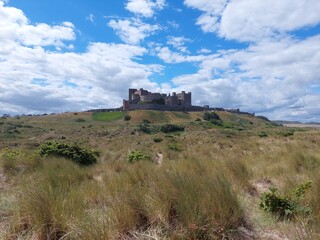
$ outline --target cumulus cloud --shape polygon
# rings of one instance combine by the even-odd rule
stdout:
[[[180,53],[172,51],[171,51],[169,47],[158,47],[155,49],[157,53],[157,56],[165,62],[168,63],[174,63],[193,62],[198,62],[204,60],[206,57],[202,55],[188,55],[184,53]]]
[[[305,1],[295,0],[284,0],[280,1],[274,0],[267,1],[245,0],[236,1],[234,0],[219,0],[215,1],[195,0],[185,0],[184,3],[186,6],[202,11],[201,15],[197,20],[196,24],[200,25],[203,32],[215,32],[221,37],[228,39],[233,39],[241,41],[247,41],[256,42],[262,39],[271,38],[282,36],[287,33],[304,27],[317,25],[320,21],[320,2],[317,0],[309,0]]]
[[[45,50],[44,46],[49,45],[58,46],[73,38],[73,25],[69,23],[63,23],[59,26],[53,26],[40,24],[32,25],[21,10],[6,6],[0,1],[0,93],[0,113],[20,114],[25,113],[58,112],[80,110],[95,108],[118,107],[126,95],[126,89],[137,86],[155,89],[158,85],[147,80],[153,73],[162,71],[162,67],[158,65],[147,65],[138,63],[134,60],[147,53],[146,48],[124,44],[98,43],[91,43],[84,53],[52,51]],[[66,31],[71,31],[70,38],[62,34]],[[25,32],[26,29],[33,29],[29,33]],[[48,31],[41,33],[39,38],[40,31]]]
[[[168,45],[172,45],[172,46],[180,51],[185,53],[189,51],[188,50],[186,46],[185,45],[186,43],[191,42],[191,39],[183,37],[179,37],[169,36],[166,38],[168,39],[167,42]]]
[[[197,20],[196,24],[201,26],[202,30],[205,32],[214,32],[218,30],[219,28],[219,21],[224,9],[229,1],[230,0],[218,0],[214,1],[200,0],[185,0],[184,3],[186,6],[192,8],[197,9],[203,12],[203,13]]]
[[[165,0],[128,0],[127,4],[126,5],[126,9],[135,14],[145,17],[152,17],[155,13],[155,12],[160,10],[164,8],[165,4]]]
[[[153,25],[146,23],[144,23],[140,20],[136,18],[132,18],[134,19],[118,20],[113,20],[109,21],[108,26],[114,29],[116,33],[120,38],[120,39],[126,43],[136,45],[140,43],[142,41],[147,37],[153,34],[161,28],[157,25]]]
[[[199,69],[196,73],[183,75],[174,78],[173,83],[183,89],[194,92],[195,102],[201,105],[208,104],[218,107],[237,108],[266,115],[274,119],[285,119],[315,120],[319,109],[317,101],[320,101],[320,95],[312,90],[312,86],[317,86],[319,81],[320,71],[318,65],[320,61],[320,34],[303,40],[294,40],[289,38],[283,39],[278,42],[261,42],[242,50],[222,51],[218,54],[191,56],[186,55],[173,58],[174,55],[168,55],[167,61],[174,59],[181,62],[195,61],[199,63]]]
[[[21,10],[11,7],[5,7],[3,2],[0,1],[0,43],[6,43],[10,42],[19,41],[22,45],[31,46],[48,46],[65,47],[65,41],[71,41],[75,39],[74,27],[72,23],[68,22],[65,22],[60,25],[52,26],[42,23],[34,25],[30,24],[27,18]]]
[[[264,38],[273,37],[308,26],[312,26],[318,24],[320,21],[320,16],[318,13],[320,10],[320,2],[316,0],[309,0],[305,1],[295,0],[287,0],[279,1],[275,0],[267,1],[259,1],[250,0],[246,1],[231,1],[226,7],[221,19],[221,23],[219,31],[220,35],[229,39],[236,39],[242,41],[256,41]],[[239,11],[240,8],[244,11]]]

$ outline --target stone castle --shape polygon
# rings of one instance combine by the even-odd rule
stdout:
[[[142,88],[138,89],[129,89],[128,100],[123,100],[123,105],[117,108],[101,109],[92,109],[87,112],[110,112],[119,111],[142,110],[148,110],[171,111],[223,111],[240,114],[250,115],[254,116],[254,113],[244,112],[240,111],[240,109],[235,109],[213,108],[208,105],[202,106],[193,106],[191,102],[191,92],[186,93],[185,91],[178,93],[173,92],[172,94],[152,93]]]
[[[163,110],[167,111],[182,110],[192,110],[196,106],[192,106],[191,101],[191,92],[186,93],[185,91],[178,93],[173,92],[172,95],[170,95],[159,93],[152,93],[142,88],[138,89],[129,89],[129,93],[128,100],[123,100],[123,110]]]

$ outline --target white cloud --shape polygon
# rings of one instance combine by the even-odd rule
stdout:
[[[116,33],[121,39],[123,41],[126,43],[136,45],[140,43],[142,41],[147,37],[153,34],[161,28],[157,25],[153,25],[145,23],[144,23],[140,20],[136,18],[135,18],[128,20],[129,19],[123,20],[113,20],[109,21],[108,26],[114,29]]]
[[[212,52],[212,51],[206,48],[201,48],[203,49],[198,50],[198,53],[208,54]]]
[[[291,31],[299,29],[303,27],[317,25],[320,21],[320,2],[317,0],[309,0],[305,1],[295,0],[285,0],[279,1],[275,0],[265,1],[245,0],[247,1],[231,1],[228,5],[223,13],[221,20],[221,24],[219,34],[229,39],[235,39],[243,41],[256,41],[262,38],[274,37],[280,34],[284,34]]]
[[[178,29],[180,26],[180,24],[175,21],[167,21],[167,24],[174,28],[174,29]]]
[[[155,11],[158,11],[164,8],[165,4],[165,0],[128,0],[126,7],[126,9],[135,14],[145,17],[152,17],[155,13]]]
[[[93,23],[94,22],[94,18],[95,18],[93,14],[89,14],[86,18],[86,20],[92,22]]]
[[[303,27],[314,26],[320,22],[320,2],[317,0],[309,0],[305,1],[297,0],[284,0],[280,1],[276,0],[263,1],[249,0],[219,0],[215,1],[197,0],[184,0],[186,6],[197,9],[203,12],[201,16],[197,20],[196,24],[200,25],[204,32],[215,32],[220,36],[229,39],[233,39],[241,41],[250,41],[255,42],[265,38],[281,37],[285,34]]]
[[[95,108],[117,107],[121,105],[122,98],[126,97],[126,89],[133,87],[143,87],[151,89],[157,88],[157,84],[151,82],[147,79],[154,73],[163,71],[160,65],[151,65],[139,64],[135,60],[148,52],[145,48],[123,44],[91,43],[84,53],[65,52],[54,52],[45,50],[44,46],[50,44],[55,46],[64,45],[68,47],[73,45],[65,45],[65,41],[71,39],[64,34],[65,30],[70,31],[75,27],[70,23],[64,23],[57,27],[43,24],[32,25],[22,12],[15,8],[4,6],[0,1],[0,93],[0,114],[7,113],[13,114],[30,113],[74,111]]]
[[[167,39],[168,39],[167,43],[168,45],[172,45],[175,48],[182,52],[187,53],[188,51],[187,46],[186,48],[185,43],[191,42],[191,39],[186,38],[184,37],[180,37],[168,36]]]
[[[184,3],[187,6],[202,11],[203,13],[197,20],[196,24],[201,26],[202,30],[205,32],[214,32],[218,30],[219,26],[219,20],[223,11],[226,6],[228,2],[228,0],[218,0],[214,1],[200,0],[185,0]]]
[[[11,7],[5,7],[3,2],[0,2],[0,43],[18,41],[22,44],[28,46],[48,46],[50,45],[58,47],[65,47],[64,41],[70,41],[75,39],[74,27],[72,23],[66,22],[56,26],[50,26],[46,24],[42,23],[34,25],[30,24],[27,18],[21,10]]]
[[[276,42],[261,42],[246,49],[241,50],[223,51],[219,54],[203,56],[176,56],[168,54],[168,59],[183,62],[188,62],[190,60],[200,61],[199,69],[196,73],[183,75],[177,77],[173,79],[173,83],[183,89],[194,92],[193,94],[195,102],[201,105],[208,104],[218,107],[237,108],[239,107],[245,110],[267,115],[273,119],[287,119],[314,120],[319,112],[319,108],[320,94],[312,91],[312,86],[316,86],[319,82],[320,70],[318,66],[320,61],[320,35],[301,40],[293,40],[289,38]]]
[[[195,56],[183,54],[171,51],[169,48],[170,47],[158,47],[156,48],[157,54],[157,56],[165,62],[168,63],[173,63],[192,62],[198,62],[203,60],[207,57],[202,55],[197,55]]]
[[[46,52],[42,47],[35,48],[31,48],[15,44],[14,53],[7,56],[0,54],[0,58],[4,59],[0,63],[0,82],[1,90],[0,103],[4,105],[11,104],[10,113],[33,112],[58,112],[74,110],[82,110],[90,108],[97,108],[116,107],[121,105],[122,98],[126,97],[126,89],[130,87],[138,85],[142,87],[155,88],[156,84],[150,82],[148,78],[154,73],[162,70],[161,66],[153,65],[145,65],[134,62],[134,59],[146,53],[144,48],[120,44],[93,43],[89,47],[86,52],[81,54],[73,53]]]

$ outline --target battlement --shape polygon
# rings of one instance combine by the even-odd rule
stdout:
[[[184,110],[192,107],[191,100],[191,92],[186,93],[185,91],[178,93],[173,92],[172,95],[168,94],[158,93],[153,93],[143,89],[143,88],[138,89],[129,89],[128,96],[128,100],[123,100],[123,110],[146,109],[150,109],[173,110]]]

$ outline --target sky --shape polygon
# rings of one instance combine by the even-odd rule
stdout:
[[[306,122],[320,122],[320,0],[180,0],[54,0],[0,0],[0,114],[26,114],[59,113],[69,111],[83,111],[91,109],[121,107],[123,99],[128,98],[128,88],[143,88],[153,92],[167,93],[184,91],[192,92],[192,105],[210,105],[210,107],[239,108],[244,111],[266,116],[274,120],[294,120]]]

